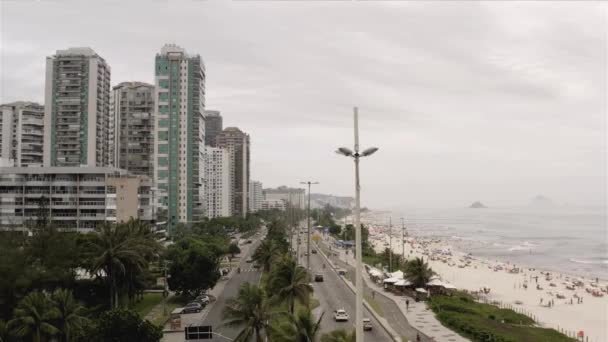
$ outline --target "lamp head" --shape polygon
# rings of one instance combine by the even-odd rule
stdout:
[[[349,149],[344,147],[341,147],[337,149],[336,152],[337,153],[348,157],[353,156],[353,151]]]
[[[379,149],[376,147],[371,147],[361,152],[361,156],[364,157],[371,155],[377,151]]]

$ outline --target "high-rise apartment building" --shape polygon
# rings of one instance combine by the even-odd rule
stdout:
[[[205,145],[210,146],[216,146],[216,137],[222,132],[223,128],[223,119],[219,111],[211,110],[205,110]]]
[[[249,212],[256,212],[262,209],[262,203],[264,199],[262,183],[258,181],[250,181],[249,192]]]
[[[210,218],[219,217],[225,217],[232,216],[232,198],[231,167],[233,152],[228,149],[205,146],[205,180],[204,184],[206,216]]]
[[[12,103],[0,105],[0,158],[3,166],[28,167],[41,167],[43,163],[44,129],[44,107],[39,104],[31,102],[15,102]]]
[[[97,167],[110,165],[109,140],[109,108],[110,86],[110,68],[104,59],[89,47],[63,49],[58,50],[54,56],[47,57],[46,68],[44,131],[44,148],[43,161],[45,166],[84,166]]]
[[[161,205],[166,208],[168,224],[170,229],[180,222],[193,222],[200,216],[202,210],[204,171],[204,148],[205,134],[204,117],[205,95],[205,67],[200,55],[188,55],[184,49],[174,45],[165,45],[156,56],[155,65],[155,111],[154,115],[155,125],[155,161],[154,172]]]
[[[150,84],[141,82],[124,82],[114,86],[111,96],[109,135],[111,160],[110,165],[126,170],[131,174],[153,177],[154,131],[154,86]]]
[[[299,188],[291,188],[284,186],[280,186],[274,189],[272,188],[264,189],[263,191],[264,199],[269,201],[282,200],[290,206],[305,209],[307,205],[307,199],[305,189]]]
[[[250,140],[249,135],[243,132],[239,129],[235,127],[227,127],[216,137],[217,147],[229,149],[232,154],[231,174],[232,192],[232,215],[245,216],[248,211],[249,199],[248,201],[249,193],[250,169]]]

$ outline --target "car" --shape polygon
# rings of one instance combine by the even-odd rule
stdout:
[[[314,278],[315,282],[323,282],[324,280],[323,275],[321,274],[315,274]]]
[[[373,328],[372,324],[371,319],[367,318],[363,318],[363,330],[365,331],[372,330]]]
[[[184,308],[183,307],[182,314],[194,313],[198,313],[201,312],[203,307],[202,306],[200,303],[194,302],[190,302],[192,303],[188,303]]]
[[[247,264],[248,263],[252,263],[253,261],[254,260],[250,257],[246,259]]]
[[[313,253],[311,254],[317,254],[317,250],[315,249],[314,248],[311,252]]]
[[[204,306],[205,306],[210,303],[210,299],[208,295],[201,295],[197,297],[196,297],[194,301],[193,302],[199,303]]]
[[[334,320],[337,322],[344,322],[348,321],[349,317],[348,313],[343,309],[339,309],[335,311],[334,312]]]
[[[253,241],[250,239],[248,239],[247,242],[247,244],[251,244]]]
[[[254,263],[253,266],[253,268],[257,269],[261,267],[261,265],[257,263]]]
[[[338,272],[339,275],[346,275],[346,270],[342,269],[339,269]]]

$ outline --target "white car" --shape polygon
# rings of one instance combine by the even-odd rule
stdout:
[[[334,312],[334,319],[336,322],[343,321],[348,321],[349,317],[349,316],[344,309],[339,309],[335,311]]]

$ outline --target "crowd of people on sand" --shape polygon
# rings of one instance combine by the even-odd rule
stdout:
[[[405,250],[406,258],[423,257],[440,276],[460,288],[474,294],[490,302],[499,302],[509,304],[535,316],[544,327],[562,327],[575,330],[583,328],[597,336],[593,341],[608,341],[608,334],[605,328],[605,323],[608,319],[608,282],[595,276],[592,278],[545,271],[513,264],[507,261],[489,260],[478,258],[469,253],[459,251],[452,247],[451,242],[437,237],[406,236],[402,245],[402,229],[392,229],[393,237],[389,237],[389,226],[379,222],[386,222],[381,215],[361,219],[369,230],[369,239],[376,252],[382,252],[392,243],[393,253],[400,254]]]

